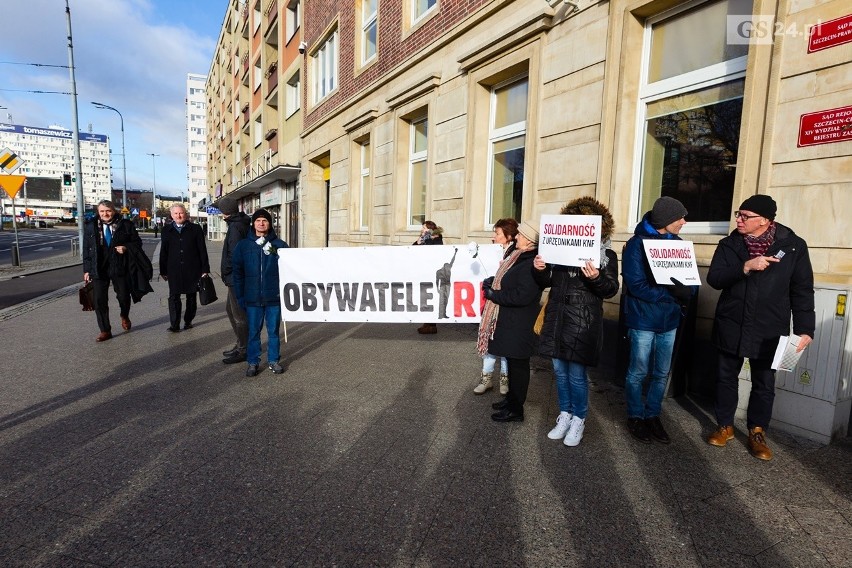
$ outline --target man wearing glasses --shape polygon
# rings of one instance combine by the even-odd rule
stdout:
[[[712,259],[707,278],[708,285],[723,291],[716,307],[713,335],[714,342],[718,349],[717,386],[715,409],[718,428],[707,440],[711,445],[722,446],[734,438],[733,422],[738,400],[738,376],[745,357],[749,359],[752,385],[747,412],[748,446],[751,455],[762,460],[771,460],[772,452],[766,443],[764,432],[772,415],[775,373],[771,365],[780,336],[789,335],[790,318],[792,313],[793,333],[801,337],[796,350],[803,351],[812,340],[815,329],[813,274],[806,242],[789,228],[774,221],[777,209],[775,201],[767,195],[754,195],[745,200],[735,214],[736,230],[720,241]]]

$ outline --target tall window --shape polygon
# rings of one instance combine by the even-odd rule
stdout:
[[[300,73],[296,72],[287,82],[286,89],[286,117],[290,116],[300,109],[301,90],[300,77]]]
[[[378,0],[362,0],[361,9],[361,25],[362,29],[361,62],[363,64],[371,60],[376,56],[377,48],[377,8]]]
[[[260,26],[262,17],[261,6],[261,0],[257,0],[254,5],[253,14],[253,33],[256,33]]]
[[[301,17],[300,0],[292,0],[287,4],[286,23],[286,40],[288,43],[299,28],[301,24]]]
[[[489,150],[490,182],[486,226],[490,226],[500,218],[510,217],[520,220],[522,208],[526,131],[526,121],[528,101],[528,77],[523,77],[498,85],[492,89],[491,98],[489,140]]]
[[[360,170],[359,179],[360,183],[359,200],[359,226],[360,230],[368,230],[370,217],[372,208],[371,193],[371,177],[370,173],[371,163],[370,144],[368,140],[359,144],[360,158]]]
[[[422,17],[431,10],[437,5],[437,0],[412,0],[412,10],[413,16],[412,20],[415,21]]]
[[[329,95],[337,87],[338,63],[338,56],[337,52],[338,40],[338,32],[336,29],[315,53],[312,57],[313,61],[313,74],[314,78],[313,87],[313,102],[317,103]]]
[[[639,92],[643,125],[638,134],[642,157],[640,164],[638,217],[649,210],[656,199],[663,195],[673,197],[685,203],[691,232],[725,232],[728,227],[734,185],[743,103],[744,82],[748,45],[733,45],[726,42],[725,24],[727,15],[751,14],[752,1],[748,0],[715,0],[707,2],[694,2],[649,20],[646,25],[644,54],[646,72]]]
[[[426,219],[427,166],[428,134],[428,123],[425,118],[411,123],[410,128],[409,159],[408,210],[408,222],[409,228],[419,228]]]

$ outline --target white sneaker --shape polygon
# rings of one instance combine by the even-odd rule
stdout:
[[[570,413],[562,411],[558,416],[556,421],[556,425],[547,435],[548,438],[554,440],[562,439],[568,431],[572,420],[572,416]]]
[[[571,422],[568,432],[564,439],[564,444],[567,446],[577,446],[582,439],[584,430],[585,419],[581,419],[577,417],[574,417]]]

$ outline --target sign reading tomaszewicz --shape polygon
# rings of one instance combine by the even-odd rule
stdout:
[[[689,241],[675,240],[644,239],[642,242],[644,246],[646,255],[654,278],[657,284],[666,285],[673,284],[672,278],[677,279],[681,284],[690,285],[701,285],[695,258],[693,243]]]
[[[286,321],[322,322],[455,323],[479,323],[482,303],[481,281],[495,274],[502,255],[502,249],[497,245],[467,246],[392,246],[345,248],[292,248],[279,250],[282,318]]]
[[[595,267],[600,266],[601,226],[601,215],[542,215],[541,220],[539,242],[539,253],[546,262],[560,265],[580,267],[585,266],[585,261],[591,261]]]

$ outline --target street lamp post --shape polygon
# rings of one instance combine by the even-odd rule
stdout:
[[[156,202],[157,198],[156,191],[156,162],[155,158],[160,155],[153,153],[146,153],[152,157],[153,179],[153,198],[154,196],[153,202],[155,210],[154,213],[154,217],[159,221],[156,214]]]
[[[123,116],[116,108],[97,102],[91,102],[95,107],[101,109],[105,109],[114,111],[119,115],[120,119],[122,143],[123,176],[122,208],[127,207],[127,190],[126,167],[126,160],[125,139],[123,121]]]
[[[3,220],[5,213],[5,202],[4,204],[5,196],[0,192],[0,232],[4,231]],[[4,106],[0,106],[0,109],[8,109]]]

